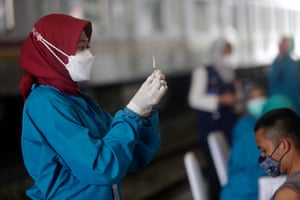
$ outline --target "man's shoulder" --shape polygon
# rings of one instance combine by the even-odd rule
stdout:
[[[300,191],[294,191],[296,190],[289,187],[282,187],[280,188],[279,188],[273,197],[272,200],[299,200]]]

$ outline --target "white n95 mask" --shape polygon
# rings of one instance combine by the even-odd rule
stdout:
[[[73,81],[78,82],[82,81],[86,81],[90,79],[91,71],[94,61],[94,57],[91,52],[87,49],[77,53],[73,56],[68,56],[68,61],[69,61],[65,66],[69,73]]]
[[[91,70],[93,65],[94,60],[94,56],[92,54],[88,49],[78,52],[74,55],[69,55],[64,52],[51,43],[44,39],[40,33],[38,33],[34,28],[32,31],[34,36],[36,36],[37,40],[41,42],[50,52],[61,64],[63,64],[69,73],[70,76],[73,81],[78,82],[82,81],[86,81],[90,79]],[[60,53],[68,58],[68,62],[66,65],[60,57],[56,55],[56,54],[51,48],[55,49],[56,50]]]

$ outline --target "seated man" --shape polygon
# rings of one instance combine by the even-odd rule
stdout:
[[[222,188],[220,200],[228,200],[226,199],[237,200],[243,199],[252,200],[258,200],[258,179],[262,176],[266,175],[257,162],[257,157],[259,157],[260,152],[256,145],[253,131],[258,118],[264,113],[277,108],[286,107],[294,110],[294,105],[285,95],[274,95],[266,99],[266,94],[264,88],[258,84],[253,84],[246,92],[247,100],[246,105],[247,113],[239,119],[233,130],[232,137],[232,144],[230,156],[228,164],[228,183]]]
[[[266,173],[273,177],[278,176],[281,174],[287,174],[287,181],[277,189],[272,198],[274,200],[296,200],[300,199],[300,119],[294,111],[288,108],[280,108],[278,109],[274,109],[264,114],[258,121],[255,126],[255,138],[257,146],[261,151],[261,155],[259,159],[259,163]]]

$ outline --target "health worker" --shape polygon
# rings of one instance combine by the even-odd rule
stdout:
[[[62,14],[50,14],[39,19],[23,44],[20,55],[20,64],[24,74],[20,83],[20,88],[24,101],[21,144],[24,163],[27,171],[34,183],[26,192],[29,199],[74,199],[79,200],[96,199],[111,200],[122,199],[121,188],[121,182],[127,173],[136,171],[147,165],[158,151],[161,142],[158,131],[159,119],[157,110],[151,108],[157,104],[167,91],[167,85],[164,74],[158,70],[152,73],[141,86],[126,106],[112,115],[100,107],[96,101],[80,89],[79,82],[90,80],[90,74],[94,61],[94,57],[89,49],[92,31],[92,25],[90,21],[76,18]]]

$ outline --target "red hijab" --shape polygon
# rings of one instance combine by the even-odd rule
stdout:
[[[36,35],[31,32],[21,48],[20,57],[20,62],[21,68],[25,71],[19,86],[21,93],[25,101],[29,94],[33,83],[42,84],[47,84],[53,86],[70,95],[78,96],[80,93],[79,85],[71,79],[69,74],[64,65],[58,61],[42,43],[43,42],[38,41]],[[83,30],[89,39],[91,38],[92,26],[90,21],[84,20],[61,14],[51,14],[43,17],[34,25],[34,30],[40,34],[46,40],[68,55],[75,55],[77,48],[77,44]],[[68,58],[52,48],[51,48],[56,54],[58,56],[66,63],[68,62]]]

